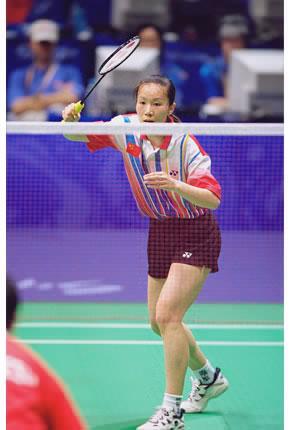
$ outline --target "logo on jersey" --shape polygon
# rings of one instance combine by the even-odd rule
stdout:
[[[33,371],[28,364],[19,358],[12,356],[8,354],[6,357],[6,379],[12,382],[17,385],[34,386],[39,385],[39,379],[37,375]]]
[[[184,258],[190,258],[192,255],[192,253],[188,252],[184,252],[182,256]]]
[[[126,149],[126,152],[134,156],[135,157],[139,157],[139,156],[141,152],[141,148],[135,144],[131,142],[129,142]]]
[[[179,172],[177,171],[179,170],[173,170],[175,169],[172,170],[169,172],[170,176],[177,177]]]

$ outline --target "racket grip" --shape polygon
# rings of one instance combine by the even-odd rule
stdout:
[[[77,101],[79,102],[75,103],[74,108],[75,112],[79,114],[83,110],[84,106],[84,102],[83,104],[82,101]]]

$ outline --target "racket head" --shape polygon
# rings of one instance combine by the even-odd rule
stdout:
[[[110,72],[115,69],[128,59],[138,47],[140,43],[140,36],[135,36],[130,39],[117,48],[101,65],[98,70],[99,75],[104,75]]]

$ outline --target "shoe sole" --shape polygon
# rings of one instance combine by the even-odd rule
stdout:
[[[204,411],[207,406],[208,402],[213,399],[217,398],[221,395],[229,388],[229,384],[228,383],[224,385],[224,386],[220,388],[220,392],[218,389],[217,392],[212,397],[208,398],[202,409],[197,411],[198,410],[189,411],[185,411],[187,410],[183,407],[185,414],[187,414],[200,413]]]

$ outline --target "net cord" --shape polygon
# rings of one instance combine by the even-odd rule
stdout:
[[[108,122],[104,123],[100,122],[81,122],[77,123],[47,122],[12,122],[6,122],[6,134],[49,135],[62,135],[67,134],[78,135],[113,135],[138,133],[150,135],[160,135],[183,134],[191,133],[195,135],[211,135],[224,136],[228,135],[233,136],[284,136],[284,131],[283,124],[247,123],[189,123],[176,123],[172,124],[164,123],[144,124],[146,123],[136,124],[115,124]]]

